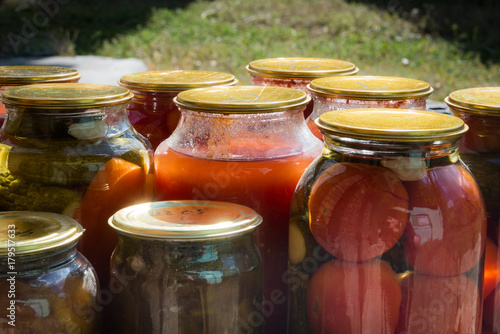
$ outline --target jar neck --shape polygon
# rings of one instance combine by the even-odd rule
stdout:
[[[132,99],[127,108],[128,110],[135,109],[152,111],[159,112],[166,112],[170,110],[177,110],[177,107],[173,101],[174,97],[179,93],[177,92],[159,92],[137,91],[132,91],[134,95]]]
[[[238,113],[224,114],[200,112],[181,109],[181,119],[175,131],[165,143],[170,148],[180,153],[200,158],[208,158],[212,160],[242,160],[271,159],[296,155],[312,150],[322,144],[309,130],[302,113],[304,108],[286,111],[261,113]]]
[[[6,135],[20,139],[26,138],[33,139],[44,139],[93,140],[107,138],[119,135],[128,130],[131,126],[126,113],[125,104],[110,106],[97,108],[67,109],[37,109],[8,106],[7,111],[7,115],[3,129]]]
[[[77,255],[76,243],[58,249],[40,253],[19,255],[14,257],[15,262],[13,263],[14,267],[10,267],[11,263],[8,262],[8,258],[4,258],[0,259],[0,267],[6,272],[5,268],[14,268],[8,272],[15,272],[17,276],[29,275],[34,271],[45,270],[56,267],[75,259]]]

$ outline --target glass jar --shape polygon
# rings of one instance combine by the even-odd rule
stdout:
[[[2,188],[0,195],[0,210],[27,210],[59,213],[75,218],[87,231],[78,244],[79,250],[88,258],[97,272],[102,285],[106,286],[109,273],[109,259],[117,241],[116,235],[107,223],[107,219],[119,209],[142,201],[150,201],[152,197],[152,150],[146,140],[135,131],[128,120],[125,108],[132,95],[126,88],[114,86],[70,83],[60,84],[43,84],[14,87],[4,91],[3,101],[7,109],[7,116],[0,138],[0,181]]]
[[[147,138],[151,143],[154,149],[164,140],[168,138],[174,130],[178,123],[181,114],[173,101],[173,99],[178,93],[189,89],[213,86],[230,85],[236,85],[238,80],[231,74],[216,72],[193,70],[174,70],[170,71],[153,71],[136,73],[123,76],[118,83],[123,87],[127,88],[133,92],[134,96],[129,104],[127,108],[130,122],[138,132]]]
[[[14,66],[0,66],[0,95],[6,89],[11,87],[29,84],[63,82],[76,83],[81,78],[81,74],[75,69],[65,67],[53,66],[20,65],[19,65]],[[6,109],[0,100],[0,128],[2,125],[6,116]]]
[[[101,314],[94,310],[99,292],[99,287],[95,272],[89,262],[76,249],[76,245],[83,232],[82,227],[74,220],[63,215],[41,212],[25,211],[11,212],[0,212],[0,292],[0,308],[0,333],[27,333],[34,334],[57,333],[77,333],[94,334],[101,333]]]
[[[392,108],[426,110],[426,100],[433,91],[433,88],[426,82],[419,80],[397,77],[375,76],[356,76],[354,77],[337,77],[314,79],[306,88],[311,92],[314,103],[314,110],[307,120],[308,126],[317,138],[322,139],[322,134],[316,126],[314,122],[320,115],[326,112],[334,110],[357,108]]]
[[[482,192],[486,208],[489,243],[486,248],[485,276],[483,289],[484,303],[484,322],[483,326],[484,330],[491,329],[493,333],[500,333],[500,288],[498,284],[500,280],[499,266],[497,265],[498,249],[500,238],[500,111],[500,87],[480,87],[460,90],[452,92],[445,100],[453,114],[459,117],[468,125],[470,129],[459,142],[459,149],[461,158],[469,167],[476,179]]]
[[[293,88],[298,89],[310,94],[306,87],[313,79],[329,76],[350,76],[356,74],[359,70],[355,65],[349,62],[341,60],[320,58],[315,58],[283,57],[278,58],[272,58],[256,60],[249,63],[246,68],[252,79],[253,84],[259,86],[266,85]],[[311,100],[304,111],[304,117],[306,118],[312,113],[314,101]]]
[[[254,236],[262,257],[263,265],[263,299],[264,333],[284,333],[286,329],[286,285],[283,280],[287,270],[288,230],[288,218],[292,194],[300,177],[306,168],[321,152],[321,142],[311,134],[306,125],[302,112],[310,98],[302,91],[288,88],[265,86],[237,86],[198,89],[181,92],[174,100],[181,109],[181,119],[179,125],[172,135],[158,147],[155,153],[155,187],[157,200],[193,199],[198,200],[215,200],[241,204],[256,210],[263,218],[263,223],[258,227]]]
[[[436,334],[441,333],[478,333],[481,325],[483,255],[486,239],[486,220],[483,200],[477,184],[458,154],[458,141],[468,127],[455,116],[419,110],[380,108],[366,108],[333,111],[322,114],[316,122],[326,140],[322,156],[313,162],[300,180],[293,198],[290,216],[289,286],[290,306],[288,333],[385,333],[389,334],[416,333]]]
[[[256,212],[244,206],[229,203],[206,201],[169,201],[142,204],[120,210],[108,221],[119,235],[119,243],[113,255],[111,273],[112,281],[120,282],[119,293],[112,299],[111,312],[114,333],[175,333],[180,334],[203,333],[261,333],[261,322],[258,317],[261,303],[261,283],[262,277],[260,257],[252,238],[252,233],[262,220]]]

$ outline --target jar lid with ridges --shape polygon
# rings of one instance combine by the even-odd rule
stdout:
[[[500,87],[478,87],[476,88],[472,88],[455,91],[449,94],[450,95],[444,99],[450,108],[477,114],[484,114],[496,116],[500,116]]]
[[[188,110],[217,113],[235,113],[239,114],[252,113],[277,112],[302,108],[306,106],[311,99],[305,92],[297,89],[272,86],[236,86],[230,87],[226,86],[222,87],[211,87],[188,90],[181,92],[174,98],[174,102],[180,107]]]
[[[458,140],[468,130],[468,126],[459,118],[454,116],[434,112],[418,110],[387,108],[363,108],[361,109],[346,109],[333,111],[322,114],[315,122],[322,133],[351,138],[382,141],[413,142],[420,142],[442,140]]]
[[[315,79],[307,86],[308,90],[315,94],[329,97],[340,98],[350,98],[372,100],[391,100],[402,99],[423,98],[427,97],[433,92],[433,88],[427,82],[415,79],[383,76],[353,76],[351,77],[331,77]]]
[[[21,65],[15,65],[11,66],[0,66],[0,85],[18,85],[42,83],[77,81],[82,76],[78,70],[72,68],[56,66]]]
[[[311,79],[326,76],[337,76],[352,75],[356,74],[359,70],[354,64],[346,61],[326,58],[296,57],[283,57],[279,58],[272,58],[256,60],[249,63],[246,67],[247,71],[252,75],[257,76],[275,78],[300,79]]]
[[[117,233],[139,238],[167,239],[181,241],[224,238],[234,236],[251,231],[257,227],[262,221],[262,217],[253,210],[245,206],[226,202],[184,200],[180,201],[168,201],[145,203],[124,208],[115,213],[109,220],[109,224]]]
[[[16,256],[20,255],[37,254],[64,248],[74,246],[83,232],[83,227],[73,219],[67,216],[59,214],[43,212],[25,211],[5,211],[0,213],[0,256],[4,256],[9,252],[9,248],[14,248]]]
[[[119,104],[129,102],[133,95],[128,89],[118,86],[95,84],[71,83],[55,83],[51,84],[40,84],[21,86],[6,89],[3,93],[2,102],[7,105],[11,105],[23,107],[46,109],[63,109],[74,108],[97,107]]]
[[[174,70],[170,71],[152,71],[135,73],[122,76],[118,83],[123,87],[133,90],[160,92],[177,92],[195,88],[225,85],[236,85],[239,81],[231,74],[220,72],[193,70]]]

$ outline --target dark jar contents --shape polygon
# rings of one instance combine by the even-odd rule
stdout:
[[[152,201],[152,150],[149,143],[132,128],[128,120],[125,108],[132,94],[124,88],[115,86],[68,83],[64,84],[45,84],[22,86],[8,89],[4,92],[3,101],[7,108],[7,116],[0,138],[0,209],[14,211],[26,210],[59,213],[76,219],[86,231],[77,247],[93,265],[103,286],[107,285],[110,257],[117,241],[116,235],[107,223],[108,218],[115,212],[124,207],[138,203]]]
[[[484,301],[483,308],[483,333],[500,333],[500,268],[497,261],[500,238],[500,110],[500,87],[479,87],[460,90],[452,92],[445,100],[453,114],[459,117],[468,125],[470,129],[459,142],[459,149],[461,158],[469,167],[478,183],[484,198],[486,209],[488,238],[485,256],[485,268],[483,292]]]
[[[98,334],[102,333],[100,312],[95,309],[100,292],[96,273],[85,257],[76,250],[76,245],[83,232],[82,227],[74,220],[63,215],[29,211],[19,211],[17,212],[0,212],[0,309],[0,332],[8,334],[21,333],[31,334],[66,333]]]
[[[426,100],[433,91],[433,89],[427,82],[419,80],[406,78],[381,76],[354,76],[352,77],[332,77],[316,79],[312,81],[307,87],[311,94],[314,102],[314,110],[307,120],[308,127],[318,138],[322,139],[322,134],[314,122],[320,115],[326,112],[335,110],[361,108],[390,108],[426,110]]]
[[[236,85],[238,81],[232,74],[217,72],[193,70],[173,70],[171,71],[155,71],[143,72],[125,75],[120,79],[119,84],[133,92],[134,96],[127,107],[129,120],[136,130],[150,141],[154,150],[164,140],[170,136],[177,126],[180,116],[180,112],[172,99],[180,92],[190,89],[213,86],[228,86]]]
[[[252,238],[252,233],[262,220],[256,212],[244,206],[229,203],[205,201],[168,201],[141,204],[120,210],[111,218],[109,223],[119,235],[119,242],[112,259],[111,282],[121,290],[113,297],[110,315],[114,333],[133,334],[171,333],[176,334],[207,333],[261,333],[262,322],[258,322],[261,303],[261,283],[262,277],[260,257]]]
[[[262,257],[263,267],[263,302],[267,308],[262,312],[265,333],[284,333],[286,329],[286,279],[288,251],[288,221],[291,199],[298,181],[306,168],[321,152],[322,142],[314,137],[307,128],[302,112],[309,99],[305,93],[295,89],[266,86],[237,86],[233,87],[215,87],[191,90],[179,93],[175,100],[181,111],[181,120],[175,132],[156,149],[155,156],[155,195],[158,200],[192,199],[197,200],[213,200],[237,203],[252,208],[264,218],[254,235]]]
[[[477,334],[481,327],[483,256],[486,239],[486,219],[483,200],[478,185],[458,155],[458,141],[468,128],[458,117],[432,112],[406,109],[367,108],[332,111],[322,114],[316,122],[325,138],[323,155],[314,161],[301,178],[293,198],[290,217],[289,286],[289,315],[288,334],[376,333],[391,334],[415,333],[438,334],[446,333]]]
[[[65,67],[53,66],[20,65],[19,65],[12,66],[0,66],[0,95],[6,89],[17,86],[24,85],[42,83],[76,83],[81,78],[81,74],[75,69]],[[6,109],[0,100],[0,128],[4,122],[6,115]]]
[[[279,58],[272,58],[256,60],[249,63],[246,68],[251,77],[253,84],[260,86],[274,86],[298,89],[310,94],[306,86],[314,79],[323,77],[340,76],[351,76],[356,74],[359,70],[354,64],[346,61],[326,58],[298,57],[281,57]],[[304,111],[304,118],[306,118],[312,113],[315,101],[311,100]]]

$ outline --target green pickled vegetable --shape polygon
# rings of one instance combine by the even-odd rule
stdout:
[[[40,211],[64,214],[72,216],[74,211],[79,205],[81,197],[76,191],[56,186],[44,186],[40,184],[27,181],[17,178],[4,168],[0,168],[0,210],[5,211]]]

